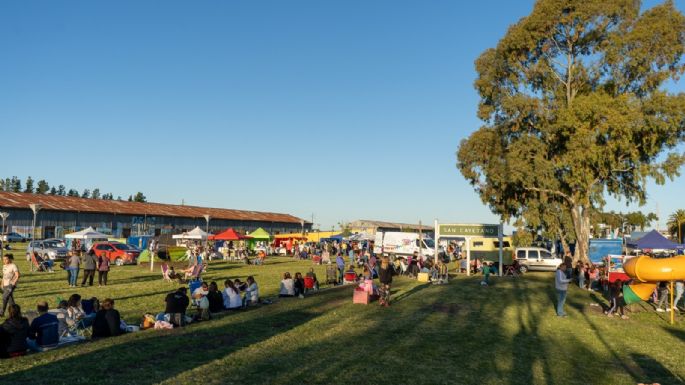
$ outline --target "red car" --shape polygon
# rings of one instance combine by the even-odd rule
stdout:
[[[102,255],[106,256],[111,262],[118,266],[126,264],[136,264],[141,251],[129,245],[117,242],[99,242],[94,244],[92,248],[98,257]]]

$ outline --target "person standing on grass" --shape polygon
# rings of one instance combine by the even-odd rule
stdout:
[[[584,262],[580,262],[576,265],[578,266],[577,271],[578,269],[578,285],[581,289],[585,289],[585,285],[586,269]]]
[[[338,270],[339,275],[338,282],[340,285],[343,281],[344,274],[345,268],[345,262],[343,256],[338,252],[336,259],[336,263]]]
[[[83,288],[85,285],[88,280],[89,286],[93,286],[93,282],[96,268],[98,263],[97,258],[95,252],[92,248],[85,256],[84,265],[84,274],[81,285]]]
[[[380,267],[378,273],[379,280],[381,284],[380,291],[379,289],[380,295],[379,304],[386,307],[390,305],[390,293],[392,281],[392,276],[395,275],[395,271],[393,267],[390,263],[388,257],[383,256],[381,259]]]
[[[669,295],[668,281],[660,281],[657,288],[658,297],[658,301],[656,309],[657,312],[665,312],[664,308],[669,309],[668,299]]]
[[[70,287],[76,287],[76,283],[77,283],[80,265],[81,262],[79,256],[75,253],[71,255],[68,261],[68,265],[66,269],[69,275],[69,281]]]
[[[564,311],[564,306],[567,294],[568,286],[572,279],[567,277],[566,273],[567,267],[563,262],[557,269],[555,276],[555,288],[557,292],[557,303],[556,312],[557,316],[562,317],[566,317],[567,315]]]
[[[573,259],[569,250],[565,254],[564,260],[563,262],[565,266],[565,272],[568,279],[572,278],[573,270]]]
[[[685,285],[684,281],[680,280],[675,282],[675,296],[672,310],[674,311],[678,310],[677,305],[683,295],[685,291]]]
[[[0,317],[3,317],[8,306],[13,306],[15,303],[13,296],[20,274],[16,265],[13,261],[14,259],[13,255],[8,253],[3,256],[2,293],[3,306],[2,307],[2,312],[0,312]]]
[[[107,286],[108,273],[110,269],[110,262],[108,257],[103,254],[98,257],[97,265],[98,275],[98,286]]]

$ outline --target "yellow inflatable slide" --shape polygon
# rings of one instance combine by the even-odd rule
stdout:
[[[641,300],[647,300],[652,294],[656,286],[659,281],[664,281],[685,280],[685,256],[681,256],[670,258],[660,258],[658,259],[645,256],[640,256],[626,260],[623,267],[626,274],[633,279],[633,283],[629,285],[625,285],[623,290],[625,302],[628,304],[639,302]]]

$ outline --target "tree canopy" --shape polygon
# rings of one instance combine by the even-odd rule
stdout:
[[[539,222],[548,227],[559,227],[577,240],[576,257],[586,260],[592,213],[602,209],[607,194],[629,202],[646,203],[646,182],[651,178],[660,184],[678,175],[685,158],[677,149],[685,136],[685,95],[669,93],[664,87],[665,82],[678,79],[685,69],[682,59],[685,48],[685,19],[670,0],[640,13],[640,2],[633,0],[537,0],[531,14],[511,27],[495,48],[487,49],[476,61],[477,78],[475,86],[480,96],[478,115],[485,124],[461,143],[458,152],[458,167],[485,203],[505,220],[516,218]],[[549,211],[558,209],[563,212],[550,216]]]

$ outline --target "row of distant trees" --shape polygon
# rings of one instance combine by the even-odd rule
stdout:
[[[50,186],[48,182],[42,179],[36,182],[30,175],[23,184],[20,178],[14,176],[11,178],[0,179],[0,191],[11,192],[21,192],[25,193],[75,197],[94,199],[110,200],[114,200],[113,193],[101,193],[100,188],[88,189],[84,189],[80,194],[78,190],[72,188],[68,189],[63,185],[54,186]],[[141,191],[129,196],[127,200],[134,202],[146,202],[147,198]],[[121,196],[117,196],[116,200],[122,201],[124,200]]]

